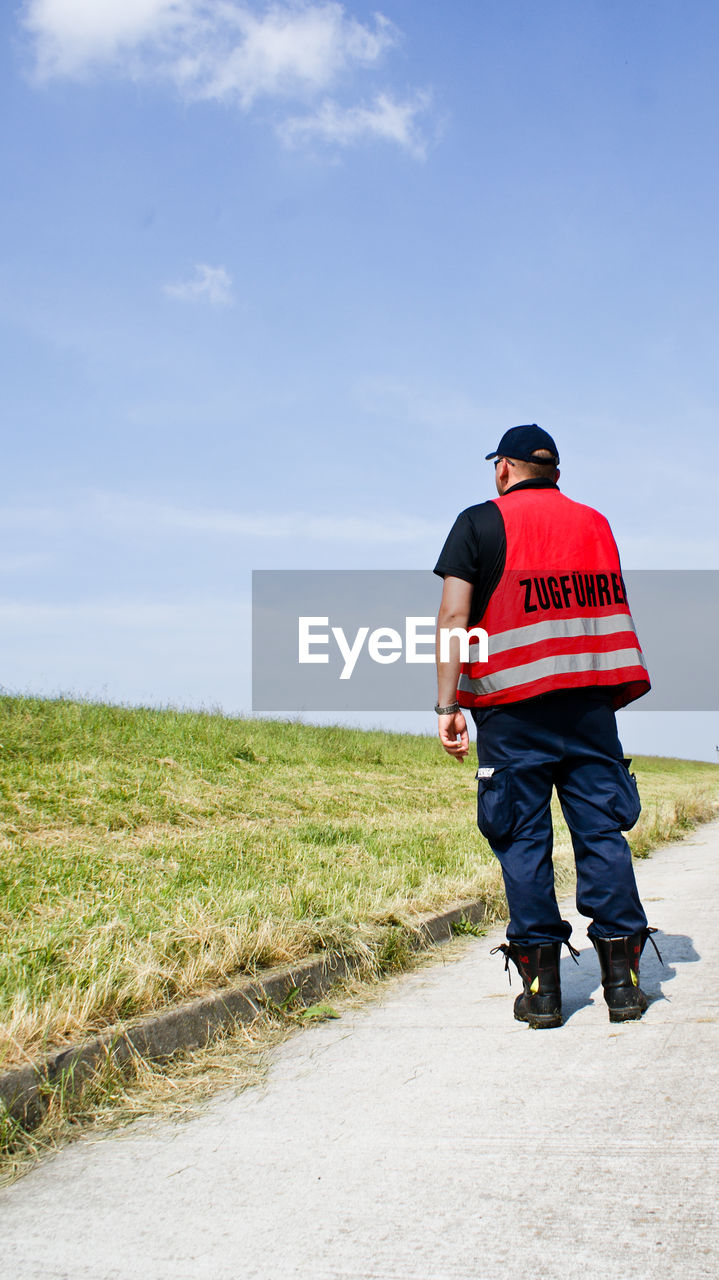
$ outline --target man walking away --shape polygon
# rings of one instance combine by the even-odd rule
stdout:
[[[649,691],[649,678],[628,605],[617,548],[607,518],[559,491],[559,456],[553,437],[533,423],[508,430],[492,453],[498,497],[468,508],[458,516],[433,571],[444,579],[437,643],[439,737],[447,753],[462,761],[469,747],[465,708],[477,726],[477,823],[501,864],[510,915],[506,943],[499,948],[518,969],[524,986],[514,1005],[515,1018],[537,1028],[561,1026],[560,949],[572,931],[559,912],[553,883],[551,795],[555,786],[572,841],[577,871],[577,908],[592,921],[587,930],[598,956],[610,1021],[638,1020],[648,1005],[639,983],[639,960],[650,931],[637,889],[629,847],[623,833],[635,824],[642,806],[617,734],[615,711]],[[488,633],[488,661],[480,662],[478,648],[470,645],[468,662],[460,662],[459,642],[452,639],[449,660],[440,653],[439,634],[443,629],[481,627]]]

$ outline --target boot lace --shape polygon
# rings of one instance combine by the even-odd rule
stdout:
[[[511,954],[509,945],[505,944],[499,944],[490,950],[490,956],[500,952],[505,956],[505,962],[504,971],[508,974],[510,987],[512,985],[511,972],[509,965]]]
[[[490,950],[490,956],[500,952],[504,955],[505,959],[504,971],[508,974],[509,981],[509,985],[512,986],[511,970],[509,964],[511,956],[510,946],[507,944],[499,944]],[[565,946],[566,945],[573,960],[578,966],[580,952],[567,940],[563,940]]]
[[[655,928],[647,926],[644,932],[646,940],[650,941],[654,949],[662,966],[664,962],[658,947],[652,935],[659,931]]]

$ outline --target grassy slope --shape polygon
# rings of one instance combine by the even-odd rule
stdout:
[[[432,738],[264,721],[240,721],[212,715],[4,697],[0,701],[0,899],[4,940],[0,968],[0,1064],[23,1060],[26,1054],[205,988],[242,971],[300,957],[329,944],[375,957],[388,940],[381,926],[458,897],[485,895],[492,911],[501,914],[502,896],[497,864],[474,826],[474,768],[449,761]],[[645,812],[631,839],[638,853],[710,815],[719,783],[716,766],[683,761],[636,759]],[[558,820],[559,880],[569,881],[568,835]]]

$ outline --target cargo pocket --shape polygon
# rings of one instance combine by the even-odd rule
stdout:
[[[617,761],[617,775],[616,788],[613,805],[614,815],[619,825],[621,830],[628,831],[635,825],[641,812],[641,806],[636,779],[634,774],[630,772],[631,758],[625,758]]]
[[[514,826],[515,810],[510,771],[506,768],[495,768],[491,766],[482,766],[477,771],[476,778],[478,786],[477,805],[477,824],[480,831],[490,842],[503,841],[510,835]]]

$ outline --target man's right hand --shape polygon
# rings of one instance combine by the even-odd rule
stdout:
[[[461,762],[468,753],[469,747],[469,736],[466,721],[462,711],[458,711],[451,714],[438,716],[438,731],[440,740],[446,752]]]

